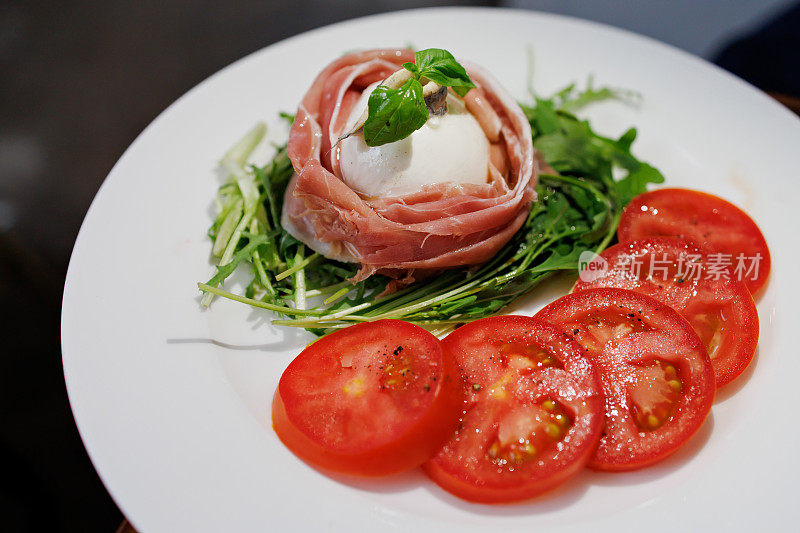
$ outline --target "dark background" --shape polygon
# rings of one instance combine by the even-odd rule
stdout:
[[[60,358],[59,331],[61,290],[72,246],[89,203],[113,164],[143,128],[177,97],[220,68],[251,52],[296,33],[344,19],[390,10],[456,3],[392,0],[258,2],[243,0],[216,2],[205,0],[163,2],[110,0],[105,2],[71,1],[56,2],[4,0],[0,5],[0,304],[3,309],[3,423],[0,429],[0,450],[5,463],[0,504],[3,525],[14,531],[114,531],[123,518],[101,484],[81,444],[66,398]],[[800,10],[796,1],[708,1],[693,14],[692,2],[563,2],[520,0],[509,4],[582,16],[622,26],[660,38],[713,60],[791,105],[800,97]],[[457,2],[463,5],[495,5],[499,2]],[[676,7],[663,14],[665,3]]]

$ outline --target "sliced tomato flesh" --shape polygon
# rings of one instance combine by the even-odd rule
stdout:
[[[569,414],[561,405],[549,399],[539,403],[520,406],[508,412],[498,422],[497,435],[488,448],[486,453],[489,459],[498,465],[521,465],[533,460],[539,455],[545,452],[561,440],[572,424]]]
[[[752,294],[756,294],[765,284],[771,268],[771,257],[765,238],[755,222],[743,211],[734,205],[714,195],[688,189],[666,188],[645,193],[635,197],[623,211],[618,230],[619,241],[623,243],[644,238],[661,236],[682,238],[691,241],[711,254],[717,269],[729,278],[744,282]]]
[[[273,402],[273,423],[278,436],[297,455],[321,467],[352,474],[381,475],[417,466],[433,455],[455,428],[462,400],[457,370],[451,357],[444,353],[438,340],[422,328],[397,320],[383,320],[350,327],[322,338],[309,346],[288,366],[281,378]]]
[[[752,360],[757,346],[759,331],[757,310],[750,293],[743,282],[715,275],[709,268],[708,254],[689,241],[666,237],[650,237],[615,245],[604,251],[595,261],[605,267],[585,271],[576,283],[574,291],[603,287],[613,287],[631,290],[653,297],[678,311],[691,325],[702,341],[711,359],[718,388],[729,383],[743,372]]]
[[[640,468],[658,461],[674,452],[699,429],[710,410],[714,395],[714,375],[709,358],[700,340],[689,324],[668,306],[640,293],[616,288],[585,289],[563,297],[542,309],[535,317],[555,324],[585,347],[587,356],[597,367],[606,396],[604,433],[596,452],[589,465],[597,469],[619,471]]]
[[[464,499],[486,503],[513,501],[532,497],[560,484],[580,470],[594,451],[600,435],[603,417],[603,397],[599,380],[593,367],[584,356],[582,348],[552,325],[523,316],[505,316],[482,319],[465,325],[443,340],[444,349],[452,354],[461,369],[466,400],[458,429],[436,456],[422,467],[434,481],[446,490]]]
[[[635,420],[640,429],[647,431],[657,429],[670,419],[673,415],[678,402],[682,384],[674,366],[664,361],[655,361],[645,366],[633,367],[633,375],[632,384],[628,390],[631,409]]]

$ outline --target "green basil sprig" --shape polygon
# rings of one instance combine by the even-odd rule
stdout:
[[[363,128],[365,142],[370,146],[377,146],[405,138],[424,125],[428,117],[428,112],[423,96],[423,89],[420,81],[412,77],[397,89],[392,89],[386,86],[378,86],[370,96],[368,103],[369,114]]]
[[[424,100],[421,79],[425,78],[445,87],[452,87],[455,92],[462,97],[475,86],[463,66],[458,63],[450,52],[442,49],[428,49],[415,52],[415,63],[407,62],[402,66],[414,76],[397,89],[381,85],[372,92],[368,101],[368,117],[363,127],[364,138],[367,145],[376,146],[402,140],[424,125],[428,117],[428,111]]]

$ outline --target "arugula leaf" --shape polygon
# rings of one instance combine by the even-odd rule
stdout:
[[[290,251],[290,247],[295,247],[301,244],[303,244],[286,231],[281,236],[279,240],[279,252],[285,257],[293,255]]]
[[[370,146],[377,146],[404,139],[424,125],[428,117],[428,111],[422,93],[422,86],[418,79],[413,78],[406,81],[399,89],[394,89],[384,86],[378,86],[371,94],[368,101],[369,114],[363,128],[365,142]]]
[[[247,234],[245,235],[249,240],[248,244],[235,253],[229,262],[223,265],[217,266],[217,272],[205,285],[215,286],[222,283],[225,279],[231,275],[241,261],[251,256],[254,251],[258,246],[267,242],[268,235],[255,235]]]
[[[633,197],[646,191],[648,183],[662,183],[664,179],[662,174],[650,165],[639,161],[630,151],[631,145],[636,135],[635,129],[629,129],[617,140],[606,138],[595,133],[586,121],[579,121],[573,116],[559,112],[557,116],[558,126],[556,130],[546,134],[537,136],[534,141],[534,147],[541,152],[548,164],[560,173],[582,177],[591,176],[601,180],[605,187],[613,189],[615,205],[624,207]],[[626,172],[622,179],[614,182],[612,170],[616,167]],[[541,117],[537,115],[531,123],[535,126],[540,121]]]
[[[594,88],[593,78],[590,76],[587,82],[586,88],[580,91],[576,90],[576,84],[572,83],[555,93],[549,100],[562,112],[573,112],[592,103],[607,100],[619,100],[636,104],[642,96],[637,92],[608,87]]]
[[[562,104],[558,106],[562,111],[569,112],[573,111],[595,102],[611,99],[626,100],[634,100],[638,95],[635,93],[605,87],[595,90],[590,83],[589,87],[584,91],[574,96],[572,90],[560,95]]]
[[[284,119],[290,126],[292,125],[295,119],[295,115],[285,112],[279,112],[279,114],[280,118]]]
[[[629,174],[620,180],[615,182],[615,186],[619,201],[621,205],[627,205],[636,196],[646,191],[648,183],[661,183],[665,180],[663,176],[657,169],[646,163],[638,162],[635,168],[630,170]]]
[[[559,130],[559,121],[553,101],[545,100],[537,98],[536,103],[535,112],[532,108],[528,108],[527,114],[535,134],[542,135],[550,134]]]
[[[442,49],[428,49],[415,52],[415,69],[411,70],[406,64],[403,66],[414,72],[417,78],[424,77],[444,87],[451,87],[458,95],[463,97],[469,90],[475,86],[463,66],[458,63],[450,52]]]

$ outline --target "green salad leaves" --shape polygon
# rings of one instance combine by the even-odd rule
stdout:
[[[580,254],[586,250],[599,251],[608,246],[614,238],[621,211],[634,195],[644,192],[648,183],[662,183],[663,177],[654,167],[637,159],[630,151],[637,132],[632,128],[616,139],[597,134],[587,121],[579,119],[573,112],[597,100],[627,97],[623,92],[590,87],[581,91],[570,86],[549,98],[535,98],[534,104],[521,106],[532,126],[534,145],[553,170],[540,175],[536,190],[538,196],[522,229],[487,264],[471,268],[452,269],[389,294],[383,293],[391,279],[377,274],[355,285],[349,281],[357,271],[357,265],[336,262],[311,251],[280,227],[280,214],[285,188],[293,171],[283,146],[271,162],[263,167],[244,168],[242,153],[252,149],[252,133],[230,152],[236,155],[226,166],[242,165],[218,192],[218,216],[209,233],[224,260],[208,283],[198,285],[208,299],[217,295],[278,313],[275,324],[305,328],[319,335],[358,322],[387,318],[404,319],[442,334],[462,323],[495,314],[551,276],[561,272],[576,273]],[[225,280],[242,263],[250,264],[252,279],[241,295],[219,288]],[[466,83],[445,56],[437,72]],[[428,63],[416,60],[421,78],[424,65],[440,65],[433,54]],[[253,209],[253,189],[258,198]]]
[[[378,146],[404,139],[423,126],[428,118],[428,110],[423,94],[423,81],[431,81],[443,87],[452,87],[457,94],[464,96],[469,89],[475,86],[463,66],[458,63],[450,52],[440,49],[428,49],[415,52],[415,63],[406,62],[403,67],[413,75],[398,88],[380,85],[371,94],[368,101],[368,116],[363,128],[365,143],[370,146]]]

